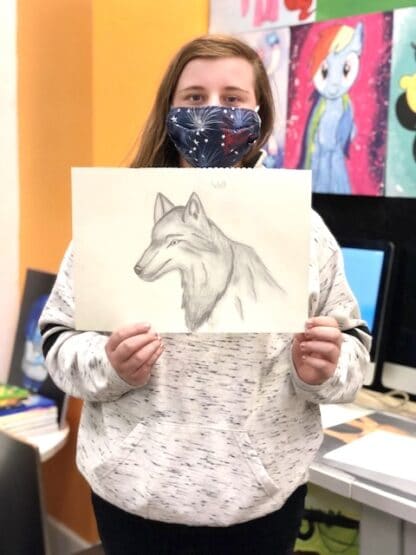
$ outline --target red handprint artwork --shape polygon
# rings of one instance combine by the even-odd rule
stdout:
[[[253,25],[256,27],[260,27],[263,23],[268,22],[274,22],[278,20],[279,16],[279,0],[255,0],[254,14],[253,19]],[[250,8],[250,4],[251,0],[241,0],[241,13],[243,17],[247,16]]]
[[[314,0],[284,0],[285,5],[288,10],[292,11],[296,10],[300,10],[299,16],[299,20],[302,21],[308,18],[312,14],[312,10],[309,10]]]

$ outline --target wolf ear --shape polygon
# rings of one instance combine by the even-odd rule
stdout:
[[[154,223],[156,223],[168,212],[174,208],[174,205],[167,197],[160,193],[158,193],[155,201],[154,212]]]
[[[208,219],[205,213],[202,203],[200,199],[196,193],[192,193],[185,207],[183,218],[184,223],[192,223],[200,227],[209,226]]]

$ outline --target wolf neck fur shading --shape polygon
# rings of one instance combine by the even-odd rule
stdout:
[[[282,287],[276,282],[265,265],[252,247],[233,241],[223,234],[213,222],[209,220],[212,236],[206,251],[200,256],[200,263],[193,265],[190,271],[182,274],[182,282],[183,294],[182,307],[185,311],[185,321],[191,332],[202,326],[210,317],[215,308],[226,294],[234,295],[234,305],[240,317],[244,319],[244,304],[247,299],[257,302],[260,284],[283,291]],[[216,275],[209,275],[209,269],[214,270]]]
[[[182,286],[183,290],[182,307],[185,311],[185,320],[187,326],[192,332],[208,320],[214,308],[226,291],[232,277],[235,258],[234,252],[229,240],[217,227],[213,222],[209,220],[211,231],[211,239],[203,250],[199,249],[199,260],[188,270],[182,273]],[[210,275],[214,269],[215,276]]]

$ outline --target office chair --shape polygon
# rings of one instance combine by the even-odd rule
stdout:
[[[40,461],[39,453],[37,448],[3,432],[0,432],[0,554],[5,555],[49,555],[50,553],[47,539],[45,511],[41,484]]]

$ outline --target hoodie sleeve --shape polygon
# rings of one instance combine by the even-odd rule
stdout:
[[[71,243],[64,257],[54,286],[39,321],[42,337],[42,346],[47,368],[54,382],[65,392],[70,395],[84,400],[105,402],[117,399],[133,387],[119,377],[117,373],[111,365],[105,351],[105,345],[109,336],[104,334],[90,331],[84,332],[75,330],[73,278],[73,252]]]
[[[357,302],[347,282],[345,274],[342,254],[339,246],[334,238],[319,216],[314,212],[312,231],[312,253],[310,269],[312,289],[310,296],[310,316],[330,316],[336,319],[343,334],[340,356],[335,372],[330,378],[320,385],[311,385],[304,382],[300,379],[292,362],[292,380],[298,395],[307,400],[316,403],[342,403],[351,402],[362,385],[363,381],[370,359],[371,336],[366,324],[361,318]]]

